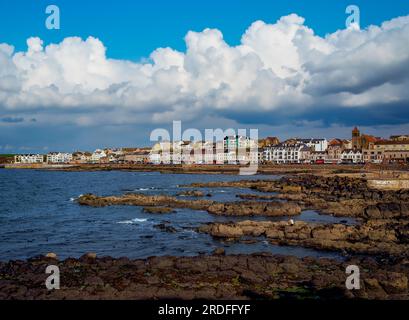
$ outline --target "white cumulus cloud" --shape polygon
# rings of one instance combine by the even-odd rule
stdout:
[[[304,18],[292,13],[273,24],[256,21],[244,33],[239,45],[233,47],[224,41],[222,32],[216,29],[206,29],[201,32],[189,31],[185,38],[187,48],[185,53],[169,48],[159,48],[152,53],[148,62],[135,62],[107,58],[105,45],[93,36],[84,40],[77,37],[66,38],[61,43],[45,45],[41,39],[34,37],[27,40],[27,51],[17,53],[10,44],[0,44],[0,115],[15,117],[19,115],[29,118],[35,111],[37,120],[51,121],[64,114],[66,120],[82,125],[149,122],[154,123],[199,119],[205,115],[220,116],[237,120],[242,114],[245,119],[251,113],[267,115],[256,120],[267,123],[275,114],[301,118],[309,113],[326,108],[335,114],[352,108],[359,109],[390,107],[402,108],[409,100],[409,15],[384,22],[381,26],[370,26],[365,29],[350,28],[320,37],[304,23]],[[409,111],[406,116],[409,123]]]

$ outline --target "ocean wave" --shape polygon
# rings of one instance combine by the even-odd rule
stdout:
[[[83,194],[78,195],[80,196],[73,198],[75,197],[70,198],[70,200],[68,201],[73,202],[83,196]]]
[[[144,219],[136,218],[135,219],[122,221],[116,222],[119,224],[135,224],[140,223],[147,222],[148,219]]]
[[[154,187],[151,187],[147,188],[139,188],[134,191],[148,191],[153,190],[157,190],[159,189]]]

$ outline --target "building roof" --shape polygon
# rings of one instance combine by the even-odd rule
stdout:
[[[341,153],[355,153],[353,154],[361,153],[361,151],[357,149],[346,149]]]
[[[375,142],[375,145],[405,145],[409,144],[409,140],[407,141],[398,141],[384,140],[380,140]]]
[[[379,140],[379,138],[369,135],[362,135],[363,139],[364,138],[369,142],[375,142]]]
[[[334,138],[336,139],[332,139],[329,143],[329,146],[333,146],[342,145],[343,143],[344,142],[340,139]]]
[[[315,142],[319,142],[326,141],[326,139],[322,138],[311,138],[309,139],[303,138],[301,139],[297,139],[297,141],[300,141],[305,143],[306,141],[306,143],[310,142],[314,143]]]

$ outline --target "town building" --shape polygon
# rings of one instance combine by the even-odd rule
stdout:
[[[360,150],[356,149],[346,149],[342,151],[341,156],[341,162],[344,163],[351,163],[355,164],[362,163],[363,161],[362,153]]]
[[[146,150],[141,150],[143,151],[136,151],[124,154],[123,157],[120,157],[120,162],[135,164],[141,164],[148,163],[150,158],[150,151]]]
[[[313,163],[322,163],[322,164],[327,162],[328,155],[326,151],[311,151],[309,158],[310,162]]]
[[[384,151],[384,159],[386,162],[393,163],[409,163],[409,150],[399,150],[401,151],[395,150],[386,150],[388,151]]]
[[[46,158],[47,163],[54,164],[62,164],[69,163],[72,161],[73,157],[74,156],[70,153],[55,152],[51,152],[47,154]]]
[[[312,149],[312,151],[319,152],[324,152],[327,150],[328,146],[328,142],[326,139],[316,138],[312,138],[310,139],[294,139],[296,140],[295,144],[302,144],[306,145]]]
[[[14,163],[19,164],[31,164],[44,163],[46,159],[46,156],[39,154],[23,154],[19,155],[15,155],[14,158]]]
[[[105,151],[100,149],[96,149],[92,154],[91,158],[91,162],[96,163],[101,162],[101,159],[107,157],[107,155]]]
[[[370,145],[368,149],[363,149],[364,155],[364,160],[367,162],[374,162],[379,163],[384,161],[389,162],[408,162],[406,154],[409,152],[409,140],[399,138],[395,138],[395,140],[380,140]]]
[[[302,155],[304,155],[308,147],[308,151],[310,148],[304,144],[280,144],[275,146],[264,148],[264,157],[265,161],[274,163],[278,164],[299,163],[304,162],[308,160],[302,158]]]
[[[395,141],[409,141],[409,135],[394,135],[390,137],[390,140]]]
[[[373,145],[373,149],[377,151],[383,151],[381,152],[390,151],[409,151],[409,140],[382,140],[375,142]]]
[[[360,130],[356,127],[355,127],[352,132],[352,149],[357,149],[361,150],[364,149],[368,149],[370,143],[374,143],[379,140],[379,138],[369,135],[361,134]]]
[[[341,155],[343,150],[349,148],[344,148],[344,144],[342,140],[340,139],[333,139],[329,142],[327,150],[327,161],[330,163],[336,164],[340,162],[341,162]]]
[[[91,162],[92,154],[93,153],[87,152],[77,151],[72,154],[72,158],[71,163],[76,164],[84,164],[89,163]]]

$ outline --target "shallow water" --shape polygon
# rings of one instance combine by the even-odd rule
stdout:
[[[261,241],[255,244],[223,243],[205,234],[196,233],[193,229],[203,223],[218,221],[233,221],[248,220],[249,217],[240,218],[212,216],[206,212],[187,209],[178,209],[176,214],[155,215],[144,213],[140,207],[128,206],[117,206],[102,208],[79,206],[75,200],[80,194],[93,193],[101,196],[108,195],[118,195],[128,192],[140,192],[148,194],[162,194],[175,195],[182,190],[177,186],[196,182],[229,181],[248,179],[277,179],[277,176],[252,176],[212,175],[190,174],[186,175],[134,172],[55,172],[27,170],[1,170],[0,172],[0,260],[24,259],[49,252],[55,252],[60,258],[78,257],[87,252],[95,252],[100,256],[108,255],[114,257],[145,258],[151,256],[174,255],[194,256],[200,253],[209,253],[218,247],[224,247],[227,253],[239,253],[268,252],[298,256],[331,257],[339,257],[337,254],[317,251],[298,247],[284,247],[274,246],[265,241]],[[210,199],[218,201],[238,201],[237,194],[263,194],[253,190],[234,188],[204,189],[204,192],[213,194]],[[339,222],[344,219],[353,224],[353,220],[319,215],[312,211],[307,211],[293,220],[300,220],[327,223]],[[160,223],[164,223],[176,229],[177,233],[166,233],[154,227]],[[258,217],[250,219],[265,220],[288,220],[289,218],[274,218]]]

